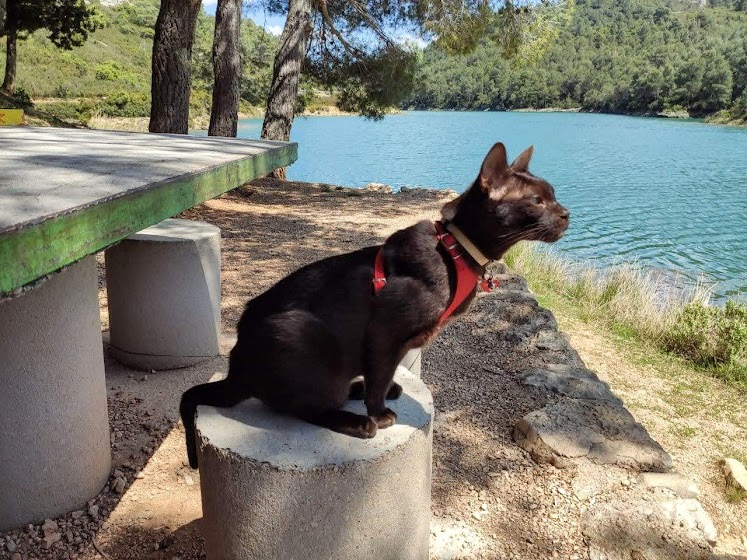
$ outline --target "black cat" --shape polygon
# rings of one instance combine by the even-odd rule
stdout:
[[[385,398],[397,398],[402,388],[392,382],[395,368],[408,350],[423,345],[438,332],[442,317],[457,291],[457,267],[450,252],[459,249],[464,266],[476,278],[483,275],[485,262],[498,259],[514,244],[523,239],[552,242],[558,240],[569,226],[569,212],[557,202],[551,185],[527,171],[533,148],[526,149],[509,167],[504,144],[498,143],[491,148],[474,183],[464,194],[444,206],[440,223],[423,221],[393,234],[381,247],[371,247],[315,262],[298,270],[247,304],[238,324],[238,340],[231,352],[227,379],[191,387],[182,397],[180,411],[185,428],[189,463],[195,469],[197,464],[194,418],[198,404],[229,407],[253,396],[280,412],[289,413],[311,423],[359,438],[370,438],[396,421],[396,414],[385,406]],[[365,400],[368,416],[339,410],[351,393]],[[461,242],[459,247],[449,249],[441,242],[438,228],[448,228]],[[464,313],[477,291],[474,282],[452,315]],[[385,275],[383,289],[374,289],[375,261],[379,260]],[[358,374],[363,374],[363,384],[350,384]]]

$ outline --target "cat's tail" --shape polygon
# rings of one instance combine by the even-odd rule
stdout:
[[[237,388],[235,383],[225,380],[194,386],[183,393],[180,405],[180,414],[185,428],[187,451],[190,467],[197,468],[198,464],[195,425],[195,413],[198,405],[205,405],[221,407],[230,407],[246,399],[249,395]]]

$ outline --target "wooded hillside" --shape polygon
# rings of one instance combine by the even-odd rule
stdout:
[[[578,0],[571,16],[542,53],[530,52],[511,61],[505,60],[499,47],[485,40],[473,53],[463,56],[450,56],[430,47],[425,50],[419,65],[414,91],[407,101],[408,106],[419,108],[494,110],[523,108],[576,107],[589,111],[642,114],[688,111],[692,116],[707,116],[726,109],[743,114],[747,111],[747,0],[717,0],[709,6],[691,2],[658,0]]]
[[[402,106],[406,108],[435,109],[501,110],[525,108],[578,108],[588,111],[639,114],[673,114],[710,117],[715,120],[740,122],[747,118],[747,0],[713,0],[709,3],[685,0],[576,0],[575,6],[556,23],[549,41],[539,47],[520,51],[518,57],[506,60],[503,47],[485,38],[473,53],[450,56],[430,45],[419,55],[414,88]],[[84,46],[68,51],[57,49],[41,30],[18,44],[18,98],[55,98],[55,102],[38,104],[56,115],[85,122],[94,113],[110,116],[147,116],[150,108],[150,60],[154,27],[160,0],[127,0],[115,6],[99,6],[102,23]],[[278,39],[246,19],[241,33],[242,49],[241,98],[245,109],[264,106]],[[192,114],[208,114],[212,83],[211,51],[214,17],[200,13],[193,57]]]

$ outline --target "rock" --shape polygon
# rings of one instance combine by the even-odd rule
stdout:
[[[673,558],[700,558],[709,557],[710,548],[716,538],[716,531],[710,518],[696,499],[676,499],[661,503],[651,502],[630,503],[618,501],[602,504],[589,510],[582,519],[581,529],[589,544],[589,557],[593,560],[629,560],[633,558],[645,558],[649,560],[661,560]]]
[[[10,560],[22,560],[22,557],[20,553],[16,552],[12,554]]]
[[[50,533],[57,532],[58,528],[58,524],[54,521],[49,519],[46,519],[43,524],[41,528],[43,533],[46,534]]]
[[[76,510],[71,513],[72,518],[75,520],[79,519],[84,515],[84,511],[80,510]]]
[[[541,368],[530,370],[524,379],[523,383],[558,394],[578,399],[607,400],[617,403],[622,404],[619,398],[614,395],[607,384],[599,380],[593,372],[576,368],[562,367],[552,364],[553,368]]]
[[[51,532],[46,534],[42,540],[42,546],[44,549],[48,549],[52,547],[56,542],[60,541],[62,537],[60,533],[56,532]]]
[[[393,188],[388,185],[380,183],[370,183],[366,185],[365,190],[372,192],[382,193],[386,194],[390,194],[393,192]]]
[[[725,458],[722,464],[722,469],[729,485],[736,488],[740,488],[746,492],[747,492],[747,470],[743,464],[737,460],[732,458]]]
[[[631,437],[630,440],[609,441],[607,440],[593,446],[587,458],[601,464],[614,464],[631,467],[641,471],[648,471],[663,472],[672,469],[672,460],[668,453],[663,449],[659,443],[652,439],[641,425],[636,423],[639,430],[629,432],[622,437]],[[628,414],[627,410],[623,409]]]
[[[112,483],[111,487],[113,491],[119,494],[123,493],[126,487],[126,482],[124,478],[116,478]]]
[[[532,455],[537,463],[549,463],[561,468],[570,467],[569,459],[587,456],[597,463],[630,466],[643,471],[668,471],[672,465],[671,458],[620,403],[605,400],[599,401],[567,398],[526,415],[515,425],[514,437],[518,444]]]
[[[113,477],[116,478],[125,478],[124,474],[118,469],[115,469],[113,473]]]
[[[638,483],[644,488],[666,488],[672,491],[680,498],[697,498],[699,495],[699,491],[696,485],[691,481],[679,474],[674,473],[641,473],[638,478]]]
[[[8,552],[12,553],[16,550],[17,545],[14,540],[10,539],[9,539],[5,546],[8,551]]]
[[[98,518],[99,510],[99,506],[94,504],[95,505],[91,505],[88,509],[88,515],[94,519]]]

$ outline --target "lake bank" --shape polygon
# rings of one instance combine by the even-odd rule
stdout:
[[[523,108],[474,110],[470,109],[444,109],[421,107],[408,107],[403,111],[458,112],[509,113],[579,113],[622,116],[645,118],[687,120],[721,126],[728,126],[742,128],[747,127],[747,112],[739,115],[727,110],[716,113],[705,115],[692,116],[686,111],[681,109],[665,110],[658,112],[632,112],[610,111],[596,111],[585,109],[581,107],[555,107],[535,108],[529,107]]]

